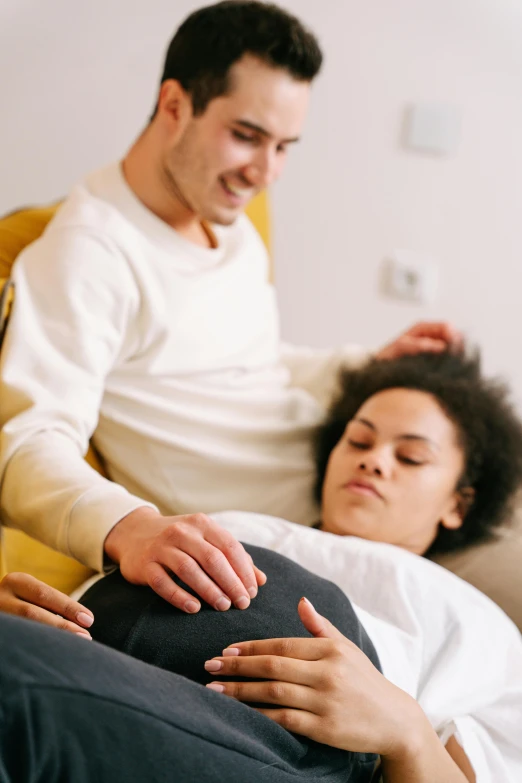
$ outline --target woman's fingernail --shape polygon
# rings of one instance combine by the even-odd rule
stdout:
[[[226,611],[230,608],[231,604],[230,600],[224,596],[221,596],[216,603],[216,609],[219,611]]]
[[[250,604],[250,599],[245,596],[241,596],[235,603],[236,607],[241,610],[245,610]]]
[[[212,672],[216,672],[222,669],[224,664],[220,661],[216,660],[209,660],[205,662],[204,667],[206,671]]]
[[[206,687],[217,692],[224,692],[225,689],[224,686],[218,683],[211,683],[206,685]]]
[[[252,587],[248,588],[248,593],[251,599],[254,599],[257,595],[257,590],[255,587]]]
[[[190,600],[188,600],[185,604],[185,610],[189,613],[195,613],[199,611],[200,607],[200,606],[197,602]]]
[[[88,638],[86,639],[92,640],[92,639],[91,635],[87,632],[83,632],[79,631],[80,632],[76,632],[76,636],[77,634],[79,637]]]
[[[301,600],[302,601],[309,605],[315,612],[315,608],[313,605],[306,597],[302,597]]]
[[[223,650],[223,656],[236,656],[240,655],[241,652],[239,648],[230,647],[232,648],[227,648]]]
[[[84,612],[78,612],[76,616],[77,621],[82,625],[86,627],[90,627],[94,622],[94,618],[90,615]]]

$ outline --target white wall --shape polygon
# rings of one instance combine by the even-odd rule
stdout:
[[[292,152],[285,175],[274,191],[276,272],[285,338],[321,346],[348,340],[376,346],[418,318],[449,318],[483,346],[486,368],[511,378],[522,406],[522,329],[519,314],[522,307],[522,2],[517,0],[286,0],[285,5],[317,30],[327,55],[325,70],[315,86],[311,112],[302,143]],[[174,28],[186,14],[202,3],[185,0],[94,0],[82,5],[61,0],[37,4],[29,0],[1,0],[0,17],[0,211],[61,196],[82,173],[120,155],[140,129],[151,108],[165,48]],[[462,139],[457,155],[439,158],[410,153],[399,145],[404,107],[416,101],[448,102],[458,106],[462,117]],[[381,298],[377,278],[383,257],[398,246],[438,259],[442,281],[437,302],[423,307]]]

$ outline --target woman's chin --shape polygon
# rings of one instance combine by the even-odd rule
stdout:
[[[373,540],[383,540],[379,537],[375,522],[369,514],[355,514],[351,513],[349,517],[343,514],[335,515],[324,515],[320,528],[323,531],[342,536],[356,536],[362,538]]]

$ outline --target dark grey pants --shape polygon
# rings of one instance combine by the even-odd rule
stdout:
[[[105,646],[18,618],[0,616],[0,783],[223,783],[281,783],[319,780],[323,783],[367,783],[371,778],[375,756],[341,751],[292,735],[250,707],[234,701],[176,673],[153,666]],[[348,601],[328,582],[301,582],[307,573],[292,564],[290,577],[282,580],[286,591],[297,577],[296,590],[303,588],[312,601],[331,603],[333,617],[345,607],[351,625],[354,613]],[[149,611],[140,602],[139,623],[132,623],[134,644],[139,647],[139,629],[146,632],[158,624],[158,615],[165,607],[144,589],[128,587],[145,595],[156,609],[148,623]],[[261,592],[256,611],[262,616],[270,603],[271,590],[277,593],[276,572],[283,562],[253,555],[272,580],[274,586]],[[97,590],[98,600],[114,591],[121,597],[128,589],[119,576],[113,576]],[[241,623],[248,618],[248,612],[222,613],[220,623]],[[354,640],[371,652],[371,646],[359,624],[354,624]],[[184,625],[198,616],[175,617]],[[196,624],[200,630],[206,626],[202,612]],[[100,618],[100,626],[109,627],[108,617]],[[217,613],[209,611],[209,617],[216,621]],[[285,594],[285,603],[296,596]],[[162,650],[156,638],[153,648]],[[270,613],[280,615],[275,605]],[[96,616],[104,610],[98,604]]]

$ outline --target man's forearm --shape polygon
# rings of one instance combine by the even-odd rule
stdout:
[[[282,362],[288,369],[290,373],[290,383],[309,392],[321,405],[328,406],[333,395],[337,390],[339,369],[344,368],[350,368],[359,367],[371,357],[368,350],[360,346],[352,345],[345,345],[336,350],[311,348],[282,343],[280,357]]]
[[[95,471],[84,461],[75,444],[59,432],[45,431],[34,436],[20,447],[9,460],[3,479],[1,501],[5,525],[18,527],[31,536],[97,570],[102,570],[103,543],[108,533],[117,522],[139,506],[145,506],[145,502],[127,492],[124,488],[106,479]]]

